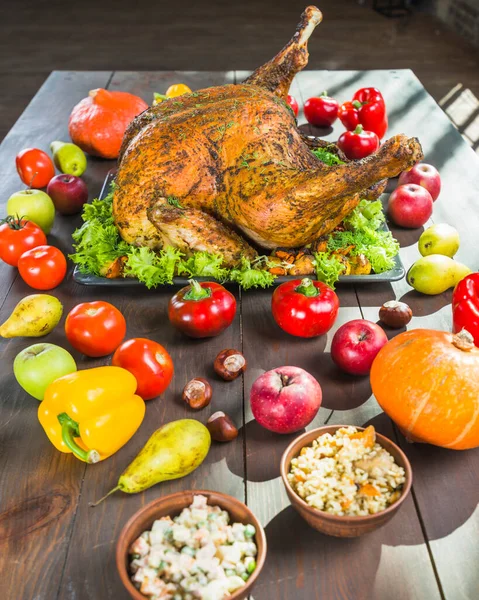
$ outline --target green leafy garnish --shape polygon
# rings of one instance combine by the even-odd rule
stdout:
[[[177,197],[173,196],[170,196],[166,198],[167,201],[170,205],[180,209],[182,209],[184,208],[180,203],[179,199]]]
[[[344,161],[340,160],[338,156],[322,147],[312,149],[312,153],[322,162],[330,166],[336,165],[345,164]]]
[[[347,229],[354,230],[363,230],[366,228],[377,230],[385,221],[385,216],[383,210],[381,200],[371,201],[363,199],[358,205],[344,220],[344,224]]]
[[[218,254],[214,254],[202,251],[196,252],[186,260],[181,260],[177,269],[178,275],[186,275],[189,277],[212,277],[221,281],[225,281],[228,277],[228,269],[222,267],[223,261],[223,257]]]
[[[157,253],[146,247],[130,247],[124,269],[124,274],[127,276],[135,277],[149,288],[155,287],[161,284],[172,283],[176,268],[181,258],[182,254],[179,250],[169,246]]]
[[[344,270],[344,266],[336,256],[327,252],[319,252],[314,254],[315,262],[316,274],[318,281],[321,281],[329,286],[334,290],[335,288],[335,283],[338,281],[339,277]]]
[[[258,287],[265,288],[272,285],[276,277],[275,275],[266,270],[255,268],[247,258],[242,257],[240,265],[237,267],[232,269],[229,274],[229,279],[238,283],[242,286],[243,289],[258,288]],[[260,257],[255,262],[256,265],[263,257]]]

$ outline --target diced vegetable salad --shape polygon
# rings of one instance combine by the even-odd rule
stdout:
[[[196,495],[191,505],[174,518],[164,517],[154,522],[151,531],[145,531],[130,547],[132,581],[141,593],[152,600],[222,600],[227,598],[235,591],[244,585],[256,568],[257,547],[255,543],[256,530],[251,524],[231,523],[229,513],[216,506],[208,506],[206,496]]]

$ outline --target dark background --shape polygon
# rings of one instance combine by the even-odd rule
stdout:
[[[218,70],[253,69],[273,56],[291,37],[307,0],[245,0],[236,2],[224,0],[114,0],[15,0],[8,3],[4,1],[0,25],[0,140],[5,135],[48,75],[54,69],[77,70]],[[458,82],[469,88],[479,97],[479,50],[432,15],[434,0],[412,2],[412,13],[402,18],[388,18],[374,11],[371,0],[361,3],[355,0],[316,0],[324,15],[324,21],[311,37],[309,69],[332,69],[412,68],[438,102]]]

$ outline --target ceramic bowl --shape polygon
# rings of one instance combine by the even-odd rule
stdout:
[[[281,462],[281,475],[287,493],[292,505],[309,525],[315,529],[325,534],[337,537],[356,537],[375,530],[382,526],[387,522],[398,512],[410,491],[412,482],[412,470],[408,459],[401,449],[389,439],[376,432],[376,441],[392,455],[398,465],[404,468],[406,480],[400,498],[393,504],[381,512],[365,516],[340,516],[321,511],[308,505],[292,488],[287,478],[290,468],[291,460],[297,456],[303,447],[311,444],[313,440],[326,433],[334,434],[336,430],[347,425],[336,425],[332,426],[325,426],[306,432],[294,440],[287,448],[283,454]],[[358,431],[365,428],[357,427]]]
[[[258,577],[264,564],[267,550],[266,538],[263,528],[251,510],[243,503],[234,497],[213,491],[197,490],[188,490],[161,497],[142,508],[131,517],[124,527],[117,542],[116,553],[117,568],[123,584],[133,600],[145,600],[146,596],[140,593],[131,581],[129,570],[129,557],[128,550],[134,540],[138,538],[140,534],[147,530],[151,529],[153,522],[163,516],[177,516],[181,511],[192,503],[194,495],[205,495],[209,505],[216,505],[227,511],[230,515],[232,522],[240,522],[244,524],[252,524],[256,529],[255,541],[258,549],[256,560],[257,565],[255,570],[243,587],[231,595],[227,600],[242,600],[248,597],[254,584]]]

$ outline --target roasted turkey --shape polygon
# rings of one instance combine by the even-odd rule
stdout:
[[[242,256],[253,257],[257,248],[293,248],[307,245],[335,228],[363,197],[376,197],[384,187],[379,182],[397,175],[423,158],[419,141],[399,134],[385,142],[377,153],[365,159],[331,167],[319,161],[311,151],[312,146],[321,145],[321,141],[311,140],[299,130],[295,117],[285,101],[293,76],[308,63],[307,40],[323,16],[316,7],[310,6],[305,11],[292,39],[275,58],[258,69],[243,83],[208,88],[165,101],[148,109],[133,121],[126,132],[120,154],[113,207],[115,221],[123,239],[132,244],[158,249],[170,244],[188,254],[200,250],[223,254],[226,265],[235,265]]]

